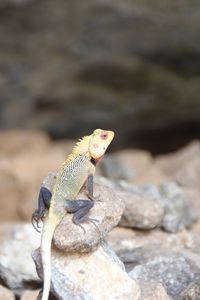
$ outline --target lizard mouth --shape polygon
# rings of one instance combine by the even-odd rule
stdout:
[[[103,157],[103,155],[97,158],[93,158],[93,160],[95,163],[96,166],[102,159]]]

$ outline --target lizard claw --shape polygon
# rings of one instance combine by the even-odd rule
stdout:
[[[95,223],[98,223],[98,220],[97,219],[88,217],[87,220],[87,221],[92,223],[95,227],[100,235],[101,237],[102,235],[98,225]]]
[[[41,230],[40,220],[41,222],[43,215],[44,217],[44,214],[40,214],[38,210],[36,210],[32,215],[31,222],[35,230],[40,233],[41,232],[40,228]]]
[[[87,195],[90,200],[95,201],[101,201],[99,193],[97,196],[92,195],[88,193]]]

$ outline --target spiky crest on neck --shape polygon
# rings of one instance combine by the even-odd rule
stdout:
[[[91,136],[86,136],[82,138],[78,140],[78,141],[73,149],[71,153],[67,158],[63,165],[65,165],[65,164],[70,162],[74,160],[73,159],[79,155],[80,155],[84,153],[88,153],[88,155],[90,155],[89,152],[89,144]]]

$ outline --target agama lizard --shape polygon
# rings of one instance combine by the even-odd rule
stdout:
[[[41,239],[41,253],[43,268],[43,279],[44,279],[42,295],[42,300],[48,300],[51,281],[51,245],[54,232],[57,226],[61,221],[67,212],[69,213],[73,213],[73,222],[78,225],[88,220],[87,214],[94,204],[93,185],[93,178],[96,163],[100,161],[105,153],[114,136],[114,132],[100,129],[96,129],[91,135],[83,137],[76,145],[72,152],[59,170],[56,178],[56,182],[51,195],[50,191],[42,186],[39,196],[39,206],[31,218],[38,223],[39,220],[44,220]],[[75,200],[76,197],[87,180],[88,196],[90,200]],[[45,207],[49,207],[48,215],[45,217]]]

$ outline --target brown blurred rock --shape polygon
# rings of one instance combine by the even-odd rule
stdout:
[[[28,130],[16,129],[8,130],[0,131],[0,154],[6,154],[15,155],[21,153],[19,152],[37,151],[41,151],[41,150],[50,146],[50,140],[48,136],[45,132],[39,131]]]
[[[140,289],[133,279],[132,281],[130,278],[115,259],[115,253],[113,258],[112,253],[107,246],[102,246],[93,252],[89,253],[77,253],[71,254],[54,249],[52,249],[52,292],[60,298],[58,299],[76,299],[80,298],[85,300],[90,299],[99,300],[104,299],[139,300],[140,296]],[[42,273],[41,262],[39,249],[33,252],[33,258],[37,266],[37,270],[40,277]]]
[[[187,187],[191,187],[200,190],[200,141],[194,141],[189,144],[180,150],[170,154],[158,156],[155,161],[156,164],[167,176],[176,181],[182,185]]]
[[[70,141],[54,142],[50,142],[48,137],[44,134],[39,132],[25,131],[16,131],[10,131],[0,132],[0,138],[2,138],[2,146],[0,146],[0,180],[0,205],[2,209],[0,212],[0,216],[2,220],[30,220],[32,212],[33,212],[37,204],[38,193],[43,179],[49,171],[58,169],[72,149],[74,142]]]
[[[12,291],[8,289],[1,285],[0,286],[0,300],[15,300],[15,297]]]
[[[20,205],[21,201],[25,200],[24,198],[23,200],[24,193],[22,185],[20,185],[20,182],[16,176],[4,168],[3,169],[0,165],[0,208],[1,206],[0,213],[0,219],[1,221],[5,221],[9,220],[16,221],[21,219]]]

